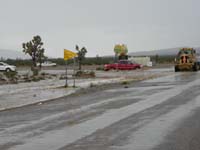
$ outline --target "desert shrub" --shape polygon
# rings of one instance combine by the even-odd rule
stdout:
[[[33,74],[33,76],[37,76],[39,73],[40,69],[37,67],[31,67],[31,70]]]
[[[96,70],[104,70],[104,67],[97,67]]]
[[[95,72],[93,71],[77,71],[75,75],[77,77],[85,77],[90,78],[91,77],[95,77]]]
[[[17,74],[17,72],[9,71],[11,72],[4,72],[4,74],[7,78],[11,79],[16,78]]]
[[[94,83],[90,83],[90,88],[95,87],[95,84]]]
[[[121,83],[122,85],[126,85],[130,83],[127,81],[122,81]]]

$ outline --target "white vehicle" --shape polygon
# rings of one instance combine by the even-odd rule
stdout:
[[[44,67],[56,66],[57,64],[50,61],[47,61],[43,63],[40,65]],[[37,62],[37,66],[40,66],[39,62],[38,64]]]
[[[3,62],[0,62],[0,71],[4,71],[8,72],[12,71],[16,71],[16,66],[10,65]]]

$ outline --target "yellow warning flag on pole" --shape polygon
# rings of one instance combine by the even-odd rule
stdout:
[[[69,50],[65,49],[64,50],[64,60],[68,60],[73,58],[77,56],[77,53],[75,53]]]

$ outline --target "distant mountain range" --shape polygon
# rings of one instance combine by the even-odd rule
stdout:
[[[12,59],[30,59],[30,56],[26,55],[21,51],[10,50],[0,49],[0,58],[3,59],[1,58],[5,59],[9,59],[7,58]]]
[[[158,50],[147,51],[135,52],[130,52],[129,55],[132,56],[153,56],[158,55],[162,56],[169,55],[167,56],[172,55],[176,55],[180,49],[181,48],[183,47],[179,47],[177,48],[162,49]],[[199,53],[200,55],[200,47],[196,47],[196,49],[194,46],[194,50],[195,48],[198,54]]]
[[[128,55],[131,56],[153,56],[158,55],[162,56],[169,55],[167,56],[172,55],[176,55],[180,49],[181,48],[183,47],[177,47],[179,48],[174,48],[164,49],[148,51],[134,52],[129,52]],[[21,51],[10,50],[0,49],[0,58],[6,59],[10,58],[8,59],[30,59],[30,56],[28,55],[26,55]],[[199,53],[200,55],[200,47],[193,47],[196,49],[197,53]]]

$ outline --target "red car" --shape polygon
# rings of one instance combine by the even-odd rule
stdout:
[[[113,69],[126,70],[140,69],[141,67],[141,65],[136,63],[132,63],[131,61],[125,60],[121,60],[117,63],[111,64],[105,64],[104,66],[104,70],[108,71],[109,70]]]

